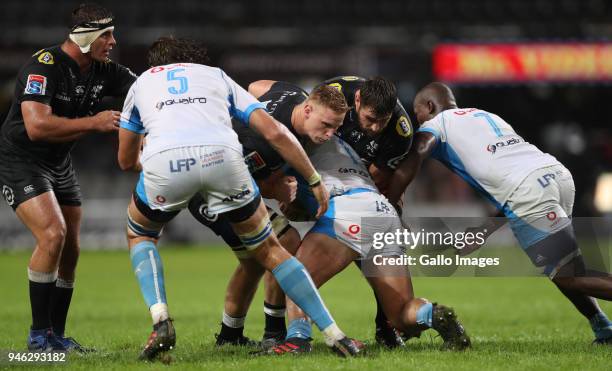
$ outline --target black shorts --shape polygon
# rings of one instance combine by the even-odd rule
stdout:
[[[566,227],[527,248],[525,251],[535,266],[539,268],[544,268],[543,273],[553,279],[561,269],[575,258],[582,255],[577,243],[573,227],[571,224]]]
[[[0,150],[0,186],[6,202],[15,210],[21,203],[46,192],[53,191],[60,205],[71,206],[80,206],[82,198],[80,187],[73,168],[71,158],[67,157],[61,165],[55,166],[50,166],[27,155],[8,148],[4,144]]]
[[[188,208],[190,212],[198,222],[212,230],[216,235],[220,236],[231,249],[240,257],[242,257],[241,253],[247,250],[232,228],[230,220],[226,214],[212,214],[208,213],[208,207],[201,195],[197,194],[190,200]],[[268,207],[267,208],[272,225],[277,238],[281,237],[292,227],[287,219],[282,215],[277,214],[275,211]],[[255,205],[260,205],[258,201]]]

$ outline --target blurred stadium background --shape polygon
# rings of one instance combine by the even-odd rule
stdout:
[[[612,98],[612,4],[604,0],[405,0],[351,1],[305,0],[289,1],[187,0],[171,2],[162,0],[128,1],[97,1],[112,10],[116,17],[115,36],[118,42],[112,58],[139,74],[146,69],[145,57],[148,45],[160,35],[171,34],[199,39],[208,46],[212,64],[221,67],[244,86],[257,79],[286,80],[300,84],[306,89],[323,80],[338,75],[386,76],[396,82],[400,98],[412,118],[412,99],[419,88],[433,79],[446,81],[454,88],[460,106],[486,109],[502,116],[528,141],[553,154],[572,171],[577,188],[575,216],[609,216],[612,210],[612,133],[608,108]],[[85,198],[82,244],[85,248],[124,247],[125,208],[135,181],[135,175],[121,173],[116,163],[116,137],[108,135],[90,135],[80,141],[72,154]],[[0,14],[0,119],[4,120],[12,97],[17,71],[30,55],[44,47],[61,43],[67,37],[70,13],[81,1],[4,0]],[[488,213],[483,201],[461,180],[430,160],[406,195],[406,216],[479,216]],[[0,249],[30,248],[34,241],[3,201],[0,210]],[[184,213],[168,227],[166,242],[182,243],[215,241],[215,237],[194,222],[188,213]]]

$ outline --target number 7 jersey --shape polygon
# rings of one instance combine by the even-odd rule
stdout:
[[[470,108],[445,110],[432,119],[426,122],[419,128],[418,132],[429,132],[436,137],[436,145],[431,155],[443,163],[491,201],[501,210],[510,195],[523,180],[533,171],[543,167],[559,164],[556,158],[539,150],[536,146],[527,142],[515,132],[513,128],[499,116],[479,109]]]
[[[126,98],[121,118],[120,127],[146,136],[146,143],[143,150],[142,160],[146,160],[151,155],[168,149],[198,145],[225,145],[242,152],[242,147],[232,127],[231,118],[235,118],[248,127],[250,114],[256,109],[265,109],[264,105],[236,83],[220,69],[192,63],[179,63],[154,67],[144,72],[131,87]]]

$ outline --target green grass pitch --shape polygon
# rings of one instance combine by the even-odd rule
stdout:
[[[416,295],[453,306],[473,339],[473,350],[461,353],[442,352],[437,350],[441,340],[430,330],[419,339],[410,341],[406,349],[388,352],[374,344],[373,321],[375,307],[370,289],[353,265],[325,286],[322,295],[341,328],[349,335],[366,341],[369,345],[368,354],[362,358],[345,360],[338,358],[326,349],[319,333],[315,330],[315,351],[305,356],[251,357],[248,349],[214,348],[214,335],[219,329],[225,287],[236,262],[229,249],[206,247],[165,247],[161,249],[165,272],[169,304],[177,331],[177,348],[173,351],[171,365],[139,363],[136,358],[151,329],[150,319],[131,269],[127,251],[86,251],[81,254],[75,292],[66,332],[85,345],[97,347],[98,351],[88,356],[70,355],[67,364],[55,366],[62,369],[136,369],[285,370],[375,369],[379,370],[434,369],[450,370],[473,369],[611,369],[612,348],[591,346],[592,336],[589,325],[545,278],[415,278]],[[24,350],[30,318],[26,269],[29,251],[0,254],[0,350]],[[245,332],[248,337],[260,338],[263,327],[263,301],[260,289],[248,318]],[[612,316],[612,304],[602,302],[602,308]],[[0,368],[11,366],[4,359],[0,364]]]

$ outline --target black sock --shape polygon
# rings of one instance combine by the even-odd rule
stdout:
[[[286,309],[285,305],[275,305],[264,302],[265,324],[265,333],[274,333],[287,332],[285,320],[285,313]]]
[[[46,329],[51,327],[51,321],[49,311],[51,303],[52,293],[55,286],[55,281],[42,283],[29,280],[29,289],[32,318],[32,330]]]
[[[235,340],[241,338],[243,335],[244,327],[238,327],[236,328],[230,327],[223,323],[221,323],[221,330],[219,336],[220,337],[226,340]]]
[[[376,294],[374,294],[377,306],[377,309],[375,321],[377,327],[383,327],[387,326],[388,322],[388,319],[385,314],[383,310],[382,304],[380,303],[379,299]]]
[[[56,335],[63,336],[64,334],[66,321],[69,308],[71,301],[73,291],[72,287],[68,288],[55,286],[53,292],[51,300],[51,313],[50,313],[53,330]]]

